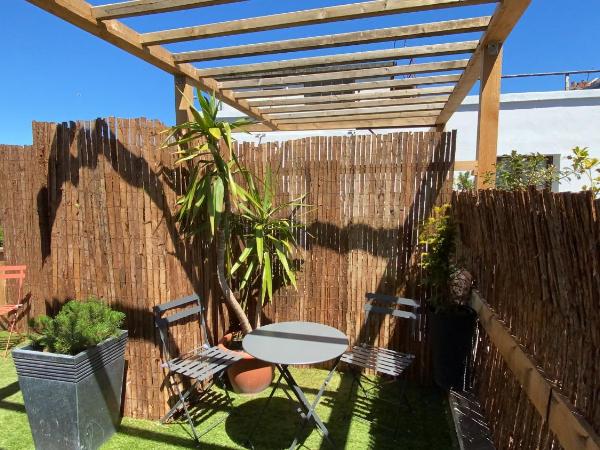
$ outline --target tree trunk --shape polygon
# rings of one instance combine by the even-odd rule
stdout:
[[[244,335],[251,332],[252,328],[246,315],[242,307],[233,293],[228,283],[225,273],[225,232],[221,227],[217,232],[217,272],[218,282],[223,293],[226,303],[233,311],[239,321]]]
[[[228,227],[229,221],[229,216],[231,213],[231,205],[229,197],[229,191],[226,181],[224,184],[224,202],[225,210],[222,219],[223,223],[217,225],[217,272],[218,282],[223,293],[227,305],[231,308],[238,319],[244,336],[252,331],[252,327],[244,310],[233,293],[226,278],[225,269],[226,231]]]

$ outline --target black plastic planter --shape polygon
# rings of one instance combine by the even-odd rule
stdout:
[[[434,380],[437,385],[444,389],[464,390],[466,388],[467,370],[471,355],[476,321],[476,313],[470,308],[466,306],[450,310],[430,314],[430,334],[432,349]]]
[[[36,449],[51,450],[71,450],[96,449],[111,436],[115,433],[120,421],[120,409],[124,364],[124,354],[128,331],[122,331],[119,337],[109,339],[96,346],[74,356],[49,353],[32,350],[30,346],[13,350],[12,354],[16,366],[21,390]]]

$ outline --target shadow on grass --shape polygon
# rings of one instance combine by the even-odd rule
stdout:
[[[0,400],[2,400],[6,398],[11,396],[16,393],[19,392],[20,389],[18,381],[16,381],[12,383],[7,385],[0,388]]]
[[[121,425],[118,433],[127,435],[133,438],[156,442],[158,444],[156,448],[166,445],[170,445],[187,448],[192,448],[196,446],[194,442],[191,438],[156,432],[127,425]],[[201,439],[201,443],[198,447],[205,449],[215,449],[213,450],[229,449],[229,447],[222,446],[214,444],[204,443]]]
[[[3,409],[20,413],[26,413],[26,411],[24,405],[17,403],[2,400],[1,402],[0,400],[0,409]]]

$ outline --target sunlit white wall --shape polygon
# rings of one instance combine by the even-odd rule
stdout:
[[[499,155],[506,154],[514,149],[521,153],[538,152],[549,155],[558,155],[555,159],[563,167],[569,163],[564,158],[574,146],[590,147],[593,156],[600,158],[600,90],[581,91],[538,92],[502,95],[499,131]],[[447,130],[458,129],[457,142],[457,160],[462,161],[474,160],[476,152],[478,96],[466,97],[462,106],[453,116],[447,126]],[[317,135],[337,136],[356,132],[352,130],[333,130],[329,131],[283,132],[240,134],[236,136],[238,140],[251,141],[279,141]],[[583,181],[561,182],[560,191],[579,190]],[[238,117],[242,114],[225,105],[221,114],[224,117]],[[360,134],[370,133],[363,129],[355,133]],[[378,134],[395,130],[377,130]]]

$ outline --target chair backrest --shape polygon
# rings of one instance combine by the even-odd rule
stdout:
[[[374,313],[384,315],[389,315],[395,318],[400,318],[418,321],[420,307],[414,300],[382,294],[368,293],[365,295],[366,301],[364,306],[365,316],[365,323],[369,320],[371,313]]]
[[[18,289],[18,293],[17,304],[20,305],[23,299],[22,293],[22,289],[25,277],[26,271],[26,265],[19,265],[9,266],[3,265],[5,266],[0,266],[0,279],[6,280],[11,279],[17,279],[19,284]]]
[[[198,295],[195,293],[188,296],[163,304],[154,306],[155,323],[159,331],[159,334],[163,348],[168,359],[172,357],[169,344],[170,334],[170,327],[180,321],[196,316],[198,321],[202,339],[205,344],[209,346],[211,345],[210,339],[207,332],[204,314],[204,308]]]

